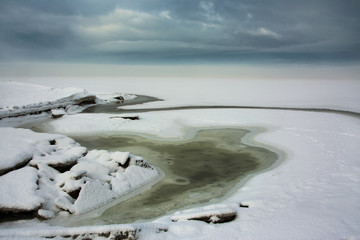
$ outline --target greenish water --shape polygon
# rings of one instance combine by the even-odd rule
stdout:
[[[277,154],[265,148],[250,146],[243,143],[242,138],[250,131],[238,129],[210,129],[198,131],[193,139],[181,141],[156,140],[138,136],[111,135],[71,136],[78,142],[89,149],[104,149],[112,151],[127,151],[143,157],[152,164],[162,169],[166,176],[149,190],[117,204],[111,207],[95,218],[89,218],[70,223],[75,225],[130,223],[136,221],[155,218],[182,208],[207,202],[222,197],[227,193],[244,177],[249,174],[270,167],[277,159]]]

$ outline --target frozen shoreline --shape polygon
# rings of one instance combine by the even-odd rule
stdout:
[[[68,137],[43,133],[38,133],[25,129],[18,128],[0,127],[0,151],[2,156],[0,160],[0,191],[2,196],[0,200],[0,210],[5,216],[17,213],[30,214],[45,219],[49,219],[59,215],[78,214],[90,211],[146,185],[153,184],[156,178],[161,177],[161,171],[151,166],[142,158],[126,152],[112,152],[97,150],[89,151]],[[6,98],[0,102],[0,106],[5,106],[0,113],[0,122],[2,126],[17,125],[22,122],[26,123],[29,119],[36,122],[30,115],[36,114],[50,119],[50,115],[42,112],[52,111],[52,115],[62,107],[62,115],[66,115],[65,108],[69,113],[69,108],[85,102],[90,104],[89,99],[100,102],[115,101],[114,94],[104,95],[102,99],[98,99],[93,95],[81,89],[72,88],[59,89],[21,83],[8,82],[1,85],[1,90]],[[21,93],[21,101],[18,100],[18,93]],[[120,96],[120,100],[125,101],[124,97]],[[22,180],[27,183],[22,185]]]
[[[220,202],[227,198],[236,190],[239,183],[244,184],[244,179],[248,179],[250,174],[254,175],[267,170],[277,157],[270,147],[266,145],[266,149],[272,151],[265,154],[264,146],[254,143],[245,145],[254,147],[245,147],[244,138],[249,139],[253,135],[259,133],[252,129],[246,129],[245,137],[241,135],[245,132],[243,128],[224,127],[194,128],[188,128],[184,129],[185,136],[180,139],[161,139],[141,134],[125,134],[121,132],[97,135],[97,134],[70,136],[84,146],[92,148],[102,148],[112,150],[113,148],[132,152],[147,159],[152,165],[157,166],[164,170],[167,176],[164,181],[149,192],[145,192],[132,200],[140,204],[139,209],[145,209],[142,214],[138,209],[128,217],[119,217],[111,214],[111,209],[106,209],[107,213],[101,217],[102,211],[94,210],[93,214],[89,214],[89,221],[85,220],[86,216],[78,218],[85,221],[80,222],[74,218],[58,224],[68,226],[74,225],[69,222],[74,219],[74,224],[79,225],[106,224],[133,222],[124,219],[135,219],[136,223],[148,222],[159,216],[158,212],[162,212],[162,215],[170,215],[179,210],[197,207]],[[235,154],[240,149],[251,154],[259,165],[255,169],[244,172],[247,164],[240,164],[248,158],[245,154]],[[198,141],[201,146],[207,141],[216,144],[219,151],[213,152],[211,157],[208,153],[211,149],[204,147],[195,147]],[[183,193],[173,193],[161,192],[162,187],[170,185],[175,189],[182,188]],[[121,213],[123,209],[125,215],[129,214],[126,208],[133,208],[130,202],[117,206],[115,211]],[[184,149],[184,144],[189,146],[192,152],[191,156],[183,156],[180,149]],[[232,163],[233,168],[239,168],[239,173],[233,173],[228,166],[228,161]],[[232,158],[227,161],[220,153],[221,150],[223,154],[232,153]],[[233,140],[226,143],[218,140],[224,136]],[[155,210],[146,211],[148,208],[167,209],[166,212]],[[190,170],[189,166],[197,166],[193,171],[181,171],[182,168]],[[172,201],[163,201],[161,196],[166,196],[165,199],[173,197]],[[203,179],[193,179],[197,172]],[[225,170],[233,177],[224,176]],[[148,207],[144,207],[142,202],[149,202]],[[224,178],[215,180],[220,173]],[[150,199],[155,199],[156,203],[149,203]],[[193,198],[188,198],[188,193],[192,193]],[[180,184],[176,183],[178,179],[183,180]],[[217,184],[228,185],[220,188]],[[178,169],[169,166],[176,164]],[[211,163],[207,161],[207,157],[212,159]],[[208,172],[209,176],[204,176],[204,172]],[[202,191],[202,196],[195,195]],[[118,147],[111,142],[117,142]],[[170,157],[172,163],[167,163]],[[171,147],[164,149],[164,145]],[[218,161],[225,161],[221,165]],[[256,151],[255,148],[262,148]],[[237,179],[236,184],[233,178]],[[194,142],[194,138],[199,139]],[[151,146],[147,145],[151,142]]]
[[[165,216],[153,222],[168,225],[168,232],[176,235],[171,235],[170,239],[180,239],[185,236],[179,233],[175,234],[178,228],[189,227],[194,230],[189,232],[189,237],[196,233],[195,229],[199,228],[203,232],[211,231],[211,236],[217,238],[226,231],[236,226],[245,226],[264,221],[261,225],[255,224],[264,233],[271,231],[266,227],[270,224],[281,236],[293,237],[293,232],[300,234],[298,239],[307,238],[308,234],[297,232],[296,226],[289,231],[285,231],[281,228],[284,220],[282,214],[298,215],[298,205],[305,201],[310,207],[314,202],[323,202],[324,206],[317,211],[312,210],[307,214],[314,215],[311,221],[299,216],[292,220],[308,221],[312,225],[318,226],[322,222],[325,215],[329,214],[334,217],[332,225],[335,230],[346,229],[346,225],[357,222],[357,215],[354,211],[350,214],[349,210],[358,208],[356,200],[360,194],[355,186],[359,178],[356,170],[359,166],[356,156],[360,154],[358,149],[360,130],[358,126],[358,118],[326,113],[287,111],[275,110],[245,110],[215,109],[203,111],[191,110],[145,113],[140,115],[141,121],[122,121],[117,125],[112,125],[112,114],[96,114],[91,119],[85,114],[67,116],[54,122],[51,126],[64,133],[76,132],[80,134],[90,129],[94,132],[106,132],[110,125],[113,132],[120,132],[124,131],[150,135],[155,133],[158,137],[168,139],[179,138],[186,138],[183,131],[185,126],[202,127],[216,127],[220,125],[243,127],[260,126],[268,130],[253,137],[253,141],[273,146],[286,152],[286,160],[279,166],[267,172],[259,174],[249,180],[241,189],[235,190],[233,195],[223,202],[222,207],[241,202],[251,207],[237,210],[240,217],[232,222],[222,225],[221,229],[208,226],[203,226],[196,222],[183,222],[171,223],[170,216]],[[349,236],[328,230],[324,232],[324,226],[311,234],[312,238],[323,238],[336,239],[332,236]],[[344,196],[335,201],[341,205],[340,209],[330,207],[327,193],[331,196],[335,195]],[[272,210],[290,204],[290,199],[294,199],[290,209],[279,215]],[[146,240],[151,236],[156,239],[160,237],[153,228],[146,236]],[[279,223],[278,228],[266,221],[268,214],[272,215],[272,221]],[[257,239],[249,232],[236,232],[232,234],[245,234],[244,237]],[[348,150],[344,151],[336,150],[339,143]],[[347,221],[342,218],[343,212],[347,212]],[[316,189],[323,189],[324,193],[318,194]],[[347,159],[345,163],[336,159]],[[166,240],[169,235],[163,233]],[[309,195],[309,189],[314,195]],[[251,217],[255,212],[257,216]],[[339,223],[336,219],[342,219]]]
[[[235,110],[225,109],[211,110],[192,110],[146,113],[141,113],[141,122],[117,121],[113,123],[108,114],[97,114],[87,121],[85,116],[73,115],[62,118],[53,125],[59,131],[65,133],[73,131],[81,133],[87,129],[103,132],[111,128],[117,131],[125,131],[138,133],[155,134],[162,138],[184,137],[181,132],[184,126],[210,127],[219,125],[247,127],[258,126],[268,129],[266,132],[254,137],[254,141],[280,148],[287,153],[285,161],[280,166],[252,178],[240,189],[222,203],[213,206],[220,209],[241,202],[251,207],[247,209],[236,209],[239,217],[229,223],[218,225],[210,225],[196,221],[182,221],[173,223],[170,216],[165,216],[145,225],[133,224],[132,226],[141,227],[140,239],[220,239],[231,239],[235,238],[251,239],[358,239],[360,235],[359,202],[360,192],[358,188],[360,164],[357,157],[360,153],[360,131],[358,118],[326,113],[315,113],[274,110]],[[345,106],[348,101],[356,99],[356,95],[349,94],[346,101],[339,103]],[[8,236],[9,232],[0,231],[0,236]],[[360,110],[360,106],[353,102],[352,106]],[[160,226],[167,231],[161,231],[155,226]],[[308,106],[305,102],[297,106]],[[148,96],[152,89],[148,89]],[[91,233],[91,226],[87,229]],[[344,106],[344,110],[350,109]],[[73,231],[72,229],[62,231]]]

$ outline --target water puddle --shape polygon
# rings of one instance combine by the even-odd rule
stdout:
[[[166,176],[149,190],[119,203],[105,210],[101,215],[94,218],[89,217],[69,220],[72,226],[106,224],[128,223],[150,219],[187,207],[201,204],[221,198],[229,192],[242,178],[251,173],[270,167],[277,159],[277,154],[267,149],[244,144],[241,139],[250,131],[239,129],[217,129],[197,130],[192,129],[196,134],[193,139],[177,141],[156,140],[138,136],[111,135],[83,136],[70,136],[78,142],[89,149],[104,149],[114,151],[128,151],[143,157],[152,164],[161,168]]]

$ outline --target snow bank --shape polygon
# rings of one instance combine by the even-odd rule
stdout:
[[[95,96],[91,94],[83,89],[75,88],[53,88],[25,83],[13,82],[0,82],[0,93],[1,97],[0,104],[0,118],[23,116],[27,114],[32,114],[47,111],[54,109],[61,108],[65,109],[73,105],[82,105],[80,104],[95,102]]]
[[[158,170],[149,165],[143,158],[135,156],[127,152],[112,152],[97,150],[88,151],[73,140],[61,135],[37,133],[24,129],[0,128],[0,151],[2,155],[0,159],[2,174],[0,178],[0,212],[22,212],[37,211],[38,215],[44,218],[52,218],[58,213],[65,214],[86,212],[101,206],[132,191],[153,180],[159,176]]]

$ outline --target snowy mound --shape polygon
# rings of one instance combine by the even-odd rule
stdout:
[[[95,103],[96,97],[83,89],[75,88],[54,88],[18,82],[0,82],[0,93],[1,97],[0,104],[0,118],[10,117],[14,117],[48,111],[59,108],[68,108],[73,105],[80,105],[90,103]]]
[[[135,156],[127,152],[110,152],[103,150],[93,150],[88,152],[86,148],[81,146],[70,138],[60,135],[37,133],[24,129],[0,128],[0,193],[0,212],[35,212],[40,216],[46,218],[52,218],[58,213],[66,214],[73,213],[83,213],[104,205],[114,199],[118,198],[147,183],[159,176],[158,170],[149,165],[143,158]]]

